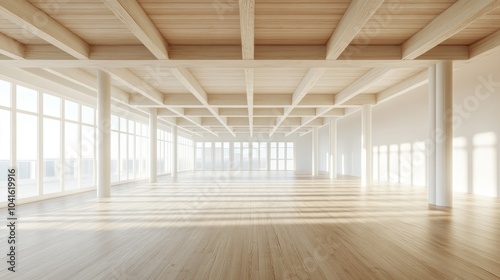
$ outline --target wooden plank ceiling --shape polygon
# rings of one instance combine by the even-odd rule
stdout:
[[[47,78],[55,75],[72,83],[95,90],[97,68],[109,72],[113,79],[113,100],[144,111],[157,107],[159,118],[166,122],[184,128],[198,135],[269,137],[275,135],[301,134],[324,124],[331,118],[341,118],[365,104],[376,104],[392,98],[426,82],[426,67],[440,60],[473,60],[500,48],[500,0],[317,0],[313,1],[297,0],[87,0],[70,1],[50,0],[0,0],[0,64],[23,69]]]

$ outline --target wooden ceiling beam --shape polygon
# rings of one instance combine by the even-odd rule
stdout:
[[[242,58],[244,60],[253,60],[255,53],[254,37],[255,31],[255,0],[239,0],[240,24],[241,36]],[[245,78],[247,99],[248,113],[248,117],[250,125],[250,134],[253,138],[253,116],[254,74],[254,70],[248,68],[244,70],[245,74]]]
[[[356,96],[368,88],[373,84],[381,80],[393,70],[386,68],[375,68],[370,71],[357,80],[335,96],[335,104],[331,106],[326,107],[316,108],[316,115],[311,117],[303,117],[302,120],[301,125],[296,127],[289,133],[285,136],[288,136],[294,133],[303,127],[308,125],[312,122],[328,113],[333,109],[337,108]]]
[[[353,0],[350,4],[329,40],[328,40],[326,48],[326,59],[331,60],[337,59],[345,50],[349,45],[353,39],[372,16],[384,1],[385,0]],[[301,101],[314,86],[318,80],[322,77],[326,70],[325,68],[310,68],[308,72],[297,88],[292,97],[292,106],[286,108],[284,115],[278,119],[276,126],[270,131],[270,138],[292,111]]]
[[[44,70],[67,80],[85,87],[97,93],[97,77],[92,74],[87,72],[82,69],[58,69],[46,68]],[[112,85],[111,90],[111,98],[121,103],[129,105],[130,97],[128,93]]]
[[[105,71],[106,71],[122,84],[128,87],[138,93],[144,98],[149,100],[155,103],[157,107],[169,109],[177,113],[178,117],[183,118],[192,123],[199,126],[206,131],[215,135],[210,129],[204,127],[198,123],[194,120],[186,117],[180,112],[173,109],[164,104],[163,94],[130,71],[126,69],[106,68]],[[135,104],[132,101],[136,100],[136,104],[143,104],[144,100],[137,101],[137,98],[141,99],[138,95],[131,95],[131,104]]]
[[[387,68],[374,68],[364,75],[359,79],[350,85],[335,96],[335,105],[338,106],[343,104],[368,88],[374,83],[378,82],[394,70]]]
[[[392,86],[385,90],[377,94],[377,104],[385,102],[412,90],[428,83],[428,72],[429,71],[425,70],[402,82]]]
[[[147,48],[156,58],[161,60],[169,58],[168,51],[168,44],[160,32],[139,3],[135,0],[102,0],[106,5],[128,28]]]
[[[285,110],[284,115],[279,118],[277,122],[275,127],[271,130],[269,136],[272,137],[272,136],[283,122],[288,116],[292,111],[301,101],[321,78],[326,71],[326,68],[310,68],[292,95],[292,102],[291,106],[287,107]]]
[[[248,117],[250,125],[250,134],[252,138],[253,136],[253,128],[254,106],[254,69],[248,69],[248,68],[244,70],[245,74],[246,93],[247,97],[248,115]]]
[[[333,33],[327,42],[326,59],[333,60],[337,59],[344,51],[349,46],[351,42],[370,19],[384,1],[385,0],[352,0],[350,4],[339,23],[337,25]]]
[[[483,0],[479,1],[459,0],[438,16],[434,18],[431,22],[422,29],[407,40],[402,45],[402,58],[409,60],[417,58],[457,33],[463,30],[477,19],[495,9],[500,5],[500,1],[496,0]]]
[[[188,69],[184,68],[174,68],[170,70],[172,73],[186,89],[190,91],[213,115],[228,131],[231,135],[232,134],[235,138],[236,136],[232,130],[227,124],[227,120],[223,117],[219,115],[218,109],[211,106],[208,102],[208,96],[204,89],[201,86],[196,79]]]
[[[15,59],[24,59],[25,57],[25,52],[26,48],[25,45],[24,45],[17,41],[1,33],[0,34],[0,54],[2,54],[10,58]]]
[[[485,56],[499,50],[500,48],[500,30],[488,36],[469,46],[470,56],[472,58],[477,58]]]
[[[26,0],[0,0],[0,16],[1,16],[22,27],[33,32],[33,34],[53,45],[57,47],[76,58],[85,60],[89,58],[90,48],[89,44],[83,40],[74,33]]]

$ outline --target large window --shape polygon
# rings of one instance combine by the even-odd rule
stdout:
[[[294,142],[226,142],[196,142],[196,154],[195,158],[196,166],[196,170],[264,170],[279,170],[283,171],[290,170],[294,170],[295,166],[294,157]]]
[[[5,172],[11,167],[17,167],[18,191],[18,198],[27,198],[73,190],[88,186],[95,186],[95,113],[93,108],[67,99],[62,95],[44,92],[31,88],[0,80],[0,131],[0,170],[1,180],[5,180]],[[6,201],[6,192],[0,193],[0,202]]]
[[[223,168],[223,155],[222,142],[215,142],[214,145],[214,169],[217,170],[222,170]]]
[[[118,182],[146,178],[147,174],[147,161],[149,150],[148,139],[149,131],[149,127],[142,123],[123,117],[112,115],[111,118],[111,176],[112,182]]]
[[[171,132],[160,129],[157,132],[157,136],[158,140],[157,141],[158,145],[157,150],[158,157],[157,159],[158,163],[157,168],[157,174],[161,175],[171,173],[172,151],[172,137]]]
[[[42,92],[37,89],[1,80],[0,81],[0,202],[5,202],[7,198],[6,184],[7,170],[17,166],[18,198],[27,198],[58,193],[96,186],[96,136],[96,112],[94,107],[84,102],[78,101],[64,95],[51,92]],[[113,183],[146,178],[148,173],[149,135],[149,126],[130,116],[120,116],[112,115],[110,122],[111,135],[110,166],[111,179]],[[159,129],[158,134],[158,174],[170,173],[172,169],[172,154],[173,140],[171,131]],[[178,171],[193,170],[194,149],[192,140],[179,135],[178,140]],[[218,149],[223,150],[220,144]]]
[[[203,147],[204,143],[202,142],[198,142],[196,143],[195,160],[195,170],[203,170],[204,168],[203,166],[204,162],[204,158],[203,151],[204,151]]]
[[[11,166],[11,113],[10,109],[11,105],[11,84],[0,80],[0,139],[0,201],[6,201],[7,197],[7,174],[8,170]]]
[[[212,143],[210,142],[205,142],[204,162],[204,170],[211,170],[213,169],[212,160]]]
[[[24,198],[36,196],[39,194],[37,181],[38,177],[38,140],[38,116],[22,113],[17,113],[17,126],[16,133],[17,157],[18,197],[20,198]]]
[[[178,139],[178,170],[179,172],[186,171],[190,171],[194,169],[193,163],[194,153],[193,146],[193,142],[192,140],[185,137],[179,136]]]

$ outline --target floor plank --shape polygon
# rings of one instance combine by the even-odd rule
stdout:
[[[464,194],[455,194],[455,206],[451,209],[442,209],[428,206],[425,188],[380,184],[367,188],[361,188],[357,180],[345,178],[334,181],[324,178],[313,179],[288,173],[247,172],[223,173],[182,173],[176,181],[166,178],[155,184],[130,184],[113,188],[111,198],[98,201],[93,193],[85,193],[18,206],[18,251],[19,263],[15,274],[7,271],[5,248],[7,232],[6,227],[0,230],[1,266],[0,279],[472,279],[500,279],[500,199]],[[5,220],[6,209],[0,209],[0,219]]]

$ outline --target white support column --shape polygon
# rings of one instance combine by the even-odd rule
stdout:
[[[229,170],[232,171],[234,170],[234,142],[230,142],[229,147],[229,161],[230,167],[229,165]]]
[[[331,181],[332,180],[337,179],[337,119],[333,117],[330,121],[330,150],[329,148],[330,154],[330,158],[329,160],[330,162],[329,166],[330,168],[329,172]]]
[[[150,131],[149,136],[150,141],[149,150],[149,183],[157,183],[157,129],[158,125],[157,118],[157,109],[151,107],[149,117],[149,127]]]
[[[362,146],[361,173],[361,182],[362,186],[371,186],[373,178],[373,165],[372,160],[373,156],[372,151],[372,105],[363,105],[362,110]]]
[[[269,140],[266,145],[266,155],[267,159],[266,157],[267,165],[267,171],[270,171],[271,169],[271,143]]]
[[[212,142],[211,155],[212,169],[210,170],[215,171],[215,150],[216,150],[215,146],[216,142]]]
[[[38,122],[38,132],[37,161],[38,162],[37,169],[37,177],[38,195],[43,195],[43,191],[44,165],[43,140],[44,140],[43,135],[44,132],[43,127],[43,117],[40,116],[37,118]],[[41,116],[43,113],[43,94],[38,91],[38,111]]]
[[[452,162],[453,142],[452,120],[453,100],[452,94],[453,92],[453,66],[451,61],[441,61],[436,66],[436,150],[436,205],[441,206],[452,206],[453,202],[452,175]]]
[[[111,195],[110,160],[110,132],[111,110],[111,102],[110,79],[109,74],[101,70],[98,70],[97,80],[98,84],[97,99],[97,176],[97,197],[108,197]]]
[[[16,87],[17,86],[13,85],[11,87],[11,107],[12,105],[11,116],[10,130],[11,134],[11,155],[10,153],[11,159],[11,166],[9,167],[14,167],[18,172],[17,155],[17,110],[14,109],[17,108],[16,101],[17,100]]]
[[[59,170],[59,174],[61,187],[61,191],[64,192],[65,190],[65,137],[65,126],[64,122],[61,122],[60,127],[60,149]],[[61,108],[61,119],[64,120],[65,118],[65,104],[64,100],[60,100]]]
[[[436,141],[435,143],[436,137],[436,65],[433,65],[428,68],[429,81],[428,104],[429,125],[428,129],[429,135],[429,142],[426,148],[427,158],[427,175],[428,197],[429,204],[435,205],[436,203]]]
[[[173,178],[177,178],[178,161],[177,156],[178,158],[178,133],[177,128],[176,126],[172,126],[172,168],[171,177]]]
[[[192,171],[195,171],[196,159],[196,152],[197,142],[195,141],[193,141],[193,147],[192,151],[193,149],[192,165]]]
[[[312,176],[318,176],[318,128],[316,127],[314,127],[312,131]]]

